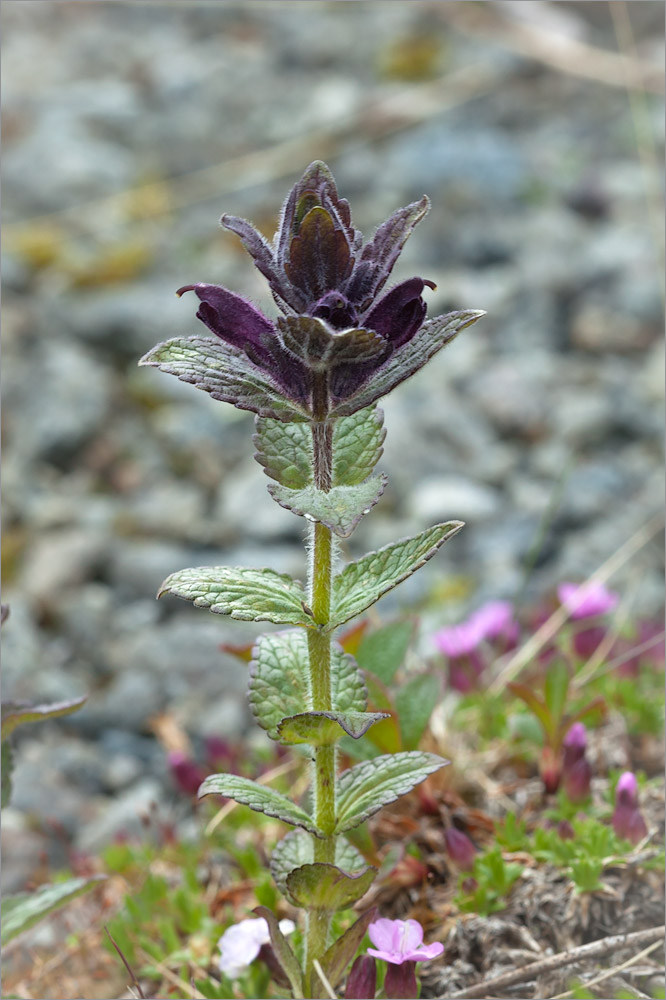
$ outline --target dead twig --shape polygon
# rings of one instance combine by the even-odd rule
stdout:
[[[611,936],[537,961],[493,979],[484,981],[448,995],[447,1000],[475,1000],[489,996],[495,996],[501,991],[515,985],[528,982],[544,974],[577,962],[603,957],[614,952],[627,947],[648,945],[651,951],[664,937],[666,927],[662,926],[641,931]],[[644,957],[642,952],[637,958]]]
[[[661,941],[657,940],[646,948],[623,963],[597,976],[591,980],[585,982],[585,988],[587,989],[604,981],[636,963],[660,946]],[[571,989],[553,998],[553,1000],[565,1000],[573,995],[574,989]]]
[[[139,982],[129,963],[123,953],[106,926],[105,925],[104,930],[112,945],[122,961],[141,1000],[146,1000],[145,995]]]

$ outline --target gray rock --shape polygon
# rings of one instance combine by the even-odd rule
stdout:
[[[81,851],[93,853],[98,852],[120,834],[132,837],[142,837],[145,832],[145,820],[164,803],[164,794],[158,781],[152,778],[144,778],[123,793],[115,797],[100,813],[94,820],[79,828],[75,840],[75,846]]]
[[[473,524],[487,519],[496,514],[500,508],[500,498],[496,491],[485,485],[463,477],[433,477],[423,480],[414,492],[410,512],[418,522],[429,524],[433,522],[458,519]]]

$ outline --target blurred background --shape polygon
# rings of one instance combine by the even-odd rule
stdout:
[[[201,333],[192,298],[176,299],[175,288],[198,280],[224,284],[274,313],[266,286],[235,238],[217,226],[222,211],[247,217],[272,235],[283,196],[312,158],[326,159],[366,234],[397,207],[428,193],[433,211],[412,237],[393,275],[397,281],[417,273],[436,282],[430,315],[467,306],[489,314],[385,401],[387,493],[347,547],[351,555],[446,519],[461,518],[468,526],[438,557],[379,606],[381,617],[412,608],[422,617],[422,640],[488,599],[505,598],[524,606],[550,599],[559,581],[582,581],[621,549],[611,584],[642,615],[657,615],[663,599],[663,555],[653,516],[663,508],[663,5],[653,2],[217,2],[5,2],[3,6],[4,596],[12,611],[4,631],[5,697],[52,701],[89,693],[87,708],[67,720],[19,733],[15,790],[4,828],[7,886],[23,886],[42,850],[57,864],[71,849],[94,850],[171,794],[164,754],[171,730],[184,739],[240,736],[248,726],[244,671],[218,644],[249,642],[259,629],[202,613],[171,598],[155,602],[157,586],[171,571],[197,564],[264,565],[303,576],[302,522],[270,501],[264,475],[252,458],[252,418],[156,371],[135,367],[142,353],[170,335]],[[648,522],[651,526],[629,550],[621,547]]]

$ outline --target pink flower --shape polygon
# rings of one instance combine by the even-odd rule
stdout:
[[[169,770],[176,784],[184,794],[193,796],[197,794],[199,787],[205,779],[206,774],[195,761],[188,757],[184,752],[178,750],[169,752],[168,759]]]
[[[503,638],[513,641],[517,638],[518,626],[513,616],[513,607],[509,601],[491,601],[483,605],[471,616],[470,620],[480,632],[483,639],[492,640]]]
[[[604,614],[614,609],[619,601],[619,594],[609,591],[601,584],[592,582],[581,585],[565,582],[559,586],[557,592],[560,603],[569,609],[571,618],[575,620]]]
[[[640,810],[638,799],[638,787],[635,775],[631,772],[624,772],[618,781],[615,792],[615,807],[612,818],[612,825],[615,832],[618,836],[628,840],[633,844],[637,843],[647,835],[647,826]]]
[[[438,649],[446,656],[455,659],[469,655],[475,651],[482,640],[483,636],[477,624],[471,620],[458,625],[446,627],[433,634],[433,640]]]
[[[369,925],[368,934],[376,949],[368,949],[368,954],[394,965],[399,965],[409,961],[424,961],[440,956],[444,950],[443,944],[436,942],[429,945],[423,945],[423,929],[418,921],[411,919],[406,921],[381,918]]]
[[[220,953],[218,965],[222,973],[232,980],[238,978],[258,955],[262,946],[270,944],[270,935],[268,925],[264,917],[243,920],[229,927],[223,934],[217,943]],[[280,920],[279,925],[280,929],[284,935],[294,932],[295,926],[291,920]]]

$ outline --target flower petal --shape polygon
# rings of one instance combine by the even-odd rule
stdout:
[[[427,310],[426,304],[421,296],[425,283],[434,288],[434,284],[418,277],[414,277],[394,287],[367,313],[363,320],[363,326],[376,331],[396,350],[412,338],[422,324]]]
[[[259,231],[247,220],[224,213],[220,221],[222,226],[239,236],[245,248],[252,257],[257,268],[267,279],[277,303],[281,307],[297,311],[305,306],[305,302],[301,295],[296,290],[292,289],[283,271],[275,257],[272,247]]]
[[[400,951],[406,956],[420,947],[423,941],[423,929],[420,923],[412,918],[405,921],[399,921],[405,925],[401,930],[401,936]]]
[[[341,286],[351,272],[351,257],[349,245],[344,231],[336,226],[332,217],[326,209],[315,204],[307,213],[290,243],[287,255],[284,260],[284,270],[291,283],[303,291],[310,302],[316,302],[326,293]]]
[[[370,939],[377,949],[387,952],[395,951],[394,942],[395,921],[385,918],[380,918],[369,925],[368,932]]]
[[[177,294],[181,295],[188,291],[194,291],[201,302],[197,316],[210,330],[224,341],[242,349],[249,343],[267,359],[269,355],[267,345],[275,335],[275,328],[271,321],[248,301],[222,287],[204,283],[199,283],[179,289]]]
[[[442,954],[444,950],[444,945],[440,942],[434,942],[428,945],[423,945],[405,956],[407,960],[416,961],[423,961],[435,958]]]

